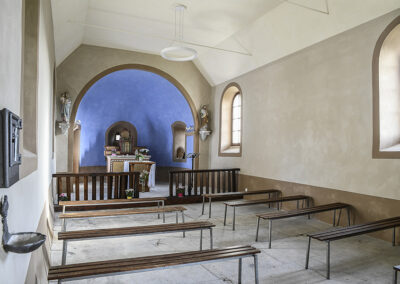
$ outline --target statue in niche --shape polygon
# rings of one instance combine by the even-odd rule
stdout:
[[[67,92],[62,93],[60,98],[61,106],[61,117],[63,122],[69,123],[71,114],[71,106],[72,102]]]
[[[207,131],[208,129],[209,117],[209,113],[206,105],[203,105],[200,110],[200,118],[201,122],[200,129],[202,131]]]

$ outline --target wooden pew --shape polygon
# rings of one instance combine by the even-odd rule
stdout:
[[[224,222],[224,226],[226,225],[227,207],[229,206],[233,207],[233,225],[232,229],[235,230],[235,215],[236,207],[250,206],[254,205],[263,204],[271,204],[275,203],[277,204],[277,208],[279,211],[279,203],[281,203],[291,201],[297,201],[297,208],[299,208],[299,201],[302,200],[307,202],[307,207],[309,207],[309,197],[304,195],[295,195],[293,196],[288,196],[270,199],[245,200],[237,201],[224,202],[225,206]]]
[[[209,218],[211,218],[211,208],[212,198],[225,197],[235,198],[239,199],[244,197],[245,196],[249,195],[268,194],[268,198],[270,198],[273,193],[277,199],[280,192],[280,191],[276,189],[267,189],[265,190],[248,191],[240,192],[230,192],[216,193],[212,193],[202,194],[203,199],[202,202],[202,215],[204,215],[205,199],[208,198],[209,202]]]
[[[60,201],[59,204],[62,208],[62,212],[65,213],[66,209],[66,207],[78,207],[93,206],[98,207],[106,205],[131,204],[130,203],[140,204],[143,203],[157,203],[158,208],[164,208],[165,204],[165,201],[168,199],[165,197],[152,197],[150,198],[143,198],[121,199],[98,200],[71,201]],[[165,215],[163,212],[163,221],[165,224]],[[160,218],[160,214],[158,214],[158,218]]]
[[[216,226],[212,223],[204,221],[197,222],[193,222],[176,224],[166,224],[143,226],[130,227],[87,230],[83,230],[64,232],[58,233],[58,240],[62,240],[63,242],[62,261],[61,262],[63,266],[66,262],[67,246],[68,242],[73,241],[114,237],[119,237],[139,235],[143,235],[165,233],[182,232],[200,230],[200,250],[202,250],[202,244],[203,230],[208,229],[210,233],[210,249],[213,249],[213,241],[212,228]]]
[[[272,221],[275,220],[307,215],[325,212],[328,211],[334,211],[333,218],[333,226],[337,225],[336,224],[336,210],[339,210],[339,214],[337,224],[338,225],[340,221],[342,209],[347,209],[348,224],[350,227],[350,207],[348,204],[340,203],[330,203],[332,204],[327,204],[313,207],[298,209],[297,210],[285,211],[267,213],[257,214],[258,221],[257,219],[256,239],[254,240],[258,241],[258,236],[260,223],[260,219],[269,220],[269,248],[271,248],[272,236]]]
[[[395,246],[395,231],[396,227],[400,226],[400,216],[390,218],[367,223],[342,228],[338,228],[331,230],[309,234],[308,246],[307,251],[305,268],[308,269],[309,264],[309,260],[311,241],[312,238],[321,241],[325,241],[327,244],[327,273],[326,278],[330,280],[330,242],[333,241],[355,236],[388,229],[393,229],[393,234],[392,245]]]
[[[157,269],[164,269],[178,266],[233,259],[239,259],[238,274],[238,282],[241,283],[242,273],[242,258],[252,256],[254,259],[255,283],[258,284],[258,262],[257,255],[261,251],[251,246],[237,246],[217,249],[198,251],[193,251],[160,255],[102,261],[75,264],[56,266],[50,267],[48,274],[48,280],[70,281],[72,280],[92,278],[115,275],[126,273],[139,272]]]

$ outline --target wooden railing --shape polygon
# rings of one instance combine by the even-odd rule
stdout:
[[[184,196],[196,196],[205,193],[213,193],[234,192],[238,191],[238,176],[239,168],[233,168],[231,169],[215,169],[193,170],[171,171],[169,173],[169,195],[172,197],[177,196],[176,189],[180,188],[184,189]]]
[[[69,200],[73,201],[84,200],[102,200],[109,199],[126,198],[125,188],[134,188],[134,197],[139,198],[139,180],[140,172],[122,172],[116,173],[59,173],[53,174],[53,178],[56,178],[56,191],[57,193],[53,201],[58,204],[60,193],[66,193]],[[89,191],[89,179],[91,184],[91,188]],[[83,189],[79,186],[83,182]],[[99,183],[99,188],[97,185],[97,180]]]

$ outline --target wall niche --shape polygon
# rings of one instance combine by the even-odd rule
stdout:
[[[120,121],[111,125],[107,130],[105,134],[105,146],[117,146],[120,150],[121,154],[133,154],[137,146],[137,131],[135,126],[128,122],[124,121]]]
[[[176,121],[171,125],[173,140],[173,151],[172,160],[175,162],[186,162],[186,150],[187,146],[186,139],[186,125],[184,122],[180,121]]]

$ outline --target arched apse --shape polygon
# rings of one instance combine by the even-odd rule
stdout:
[[[186,98],[178,88],[163,76],[145,70],[125,69],[112,72],[103,76],[92,84],[81,99],[76,112],[76,120],[81,120],[80,166],[100,166],[105,165],[104,152],[104,136],[109,126],[118,121],[126,121],[132,123],[137,128],[137,145],[149,147],[153,160],[160,166],[177,167],[191,167],[189,161],[184,163],[172,161],[172,147],[173,139],[170,128],[175,121],[182,121],[189,125],[195,125],[195,118],[192,110]],[[188,147],[187,151],[192,152],[194,148],[194,139],[188,135],[187,143]]]

